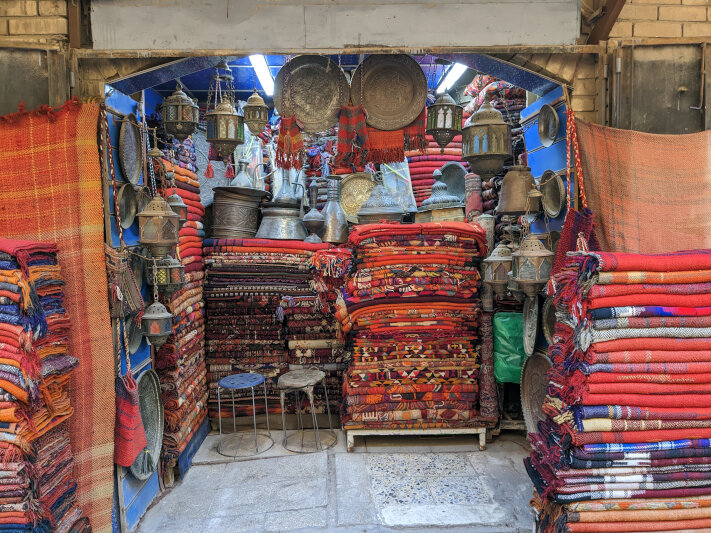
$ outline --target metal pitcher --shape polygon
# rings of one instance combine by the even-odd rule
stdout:
[[[286,170],[282,170],[282,183],[280,188],[273,200],[274,204],[287,205],[299,205],[305,193],[304,188],[297,176],[297,180],[293,185],[290,181],[290,171]],[[298,189],[300,186],[302,190],[302,194],[298,196]]]
[[[261,211],[262,213],[262,220],[255,237],[259,239],[294,240],[298,240],[303,241],[307,236],[307,232],[301,219],[299,205],[286,205],[275,202],[268,202],[263,204]]]
[[[349,232],[346,215],[340,203],[340,177],[330,176],[328,181],[327,202],[323,208],[322,213],[324,220],[323,232],[321,236],[323,241],[335,244],[343,243],[347,241]]]

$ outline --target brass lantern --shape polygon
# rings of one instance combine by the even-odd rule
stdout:
[[[243,108],[244,118],[244,122],[247,126],[253,135],[258,135],[262,133],[268,121],[268,107],[258,93],[256,89],[254,89],[254,93],[248,99]]]
[[[510,127],[504,120],[502,114],[492,106],[488,97],[485,102],[471,118],[469,124],[462,129],[462,158],[469,163],[471,170],[482,177],[482,180],[488,180],[501,170],[504,163],[512,154],[511,132]]]
[[[235,107],[234,80],[228,65],[223,61],[215,67],[208,93],[207,106],[207,111],[205,115],[206,125],[206,139],[226,162],[237,146],[244,143],[243,117],[238,115]],[[221,73],[221,69],[227,72]]]
[[[187,96],[178,85],[174,93],[170,96],[164,99],[162,107],[163,123],[165,131],[182,142],[191,134],[192,134],[197,126],[199,119],[199,109],[196,102]]]
[[[175,213],[161,196],[157,194],[137,216],[139,220],[139,242],[147,247],[154,258],[160,258],[169,254],[178,242],[178,236],[180,221],[179,215]]]
[[[529,233],[522,242],[518,250],[512,254],[513,261],[512,266],[512,277],[526,296],[534,297],[547,281],[550,277],[554,256],[553,252],[547,250],[540,240],[534,235]]]
[[[166,201],[172,211],[176,213],[179,217],[179,229],[187,221],[188,207],[183,200],[177,193],[173,192],[174,193],[167,197]]]
[[[167,340],[168,336],[172,335],[172,328],[173,316],[166,308],[163,304],[156,300],[146,309],[141,319],[141,328],[143,335],[147,337],[151,345],[158,347],[162,346]]]
[[[482,261],[483,264],[484,276],[483,282],[492,287],[497,296],[502,297],[506,295],[512,261],[512,251],[506,244],[500,243],[487,258]]]
[[[432,136],[444,154],[444,149],[452,140],[457,135],[461,133],[462,127],[463,108],[455,103],[455,101],[446,93],[437,99],[433,105],[428,108],[427,115],[426,133]]]
[[[152,286],[156,286],[160,294],[170,296],[174,293],[182,288],[185,282],[184,266],[175,258],[168,256],[167,258],[155,260],[154,264],[146,264],[146,276],[148,284]],[[155,265],[155,271],[152,269]]]

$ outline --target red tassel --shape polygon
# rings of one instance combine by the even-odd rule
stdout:
[[[225,177],[226,178],[231,179],[235,177],[234,167],[231,163],[227,163],[226,166],[227,167],[224,175]]]
[[[214,178],[214,170],[210,161],[208,161],[208,164],[205,171],[204,176],[206,178]]]

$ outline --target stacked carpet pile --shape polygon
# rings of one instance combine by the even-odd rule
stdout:
[[[71,324],[64,307],[64,284],[56,256],[56,244],[0,239],[0,531],[66,532],[76,525],[76,531],[83,531],[86,523],[76,502],[76,483],[73,476],[73,456],[70,444],[68,420],[73,413],[68,390],[70,374],[78,364],[77,359],[69,354],[68,335]]]
[[[488,180],[482,181],[482,197],[483,213],[490,215],[495,216],[495,210],[498,203],[500,187],[503,179],[503,175],[499,176],[496,176]]]
[[[458,135],[445,147],[443,154],[441,149],[430,135],[426,135],[427,146],[424,151],[406,151],[411,182],[416,203],[419,208],[422,202],[431,196],[431,191],[434,181],[433,172],[449,162],[462,162],[462,136]]]
[[[277,311],[284,298],[304,298],[304,304],[313,296],[309,263],[312,253],[330,245],[288,241],[257,239],[207,239],[205,243],[206,267],[205,299],[207,310],[206,332],[209,397],[209,416],[214,419],[219,415],[226,418],[232,417],[231,404],[222,403],[222,413],[218,413],[217,400],[217,382],[228,375],[252,371],[263,374],[267,380],[267,394],[271,412],[279,412],[279,395],[276,386],[279,375],[288,370],[288,352],[284,328]],[[238,415],[252,415],[251,390],[235,391]],[[263,411],[263,404],[257,401],[257,411]],[[302,335],[297,326],[291,335]],[[310,324],[310,318],[304,322]]]
[[[344,287],[346,311],[337,313],[344,330],[352,333],[353,357],[345,379],[342,415],[346,429],[367,428],[453,428],[495,423],[495,385],[492,372],[493,359],[486,361],[480,358],[480,310],[478,262],[486,255],[485,232],[479,225],[453,222],[422,224],[377,224],[356,226],[349,236],[349,243],[354,249],[354,265]]]
[[[656,255],[593,252],[570,254],[568,265],[552,280],[558,320],[550,353],[553,366],[549,372],[548,394],[543,405],[545,418],[538,424],[538,432],[529,435],[533,451],[525,464],[537,491],[533,501],[543,532],[708,531],[711,526],[711,249]]]
[[[168,465],[175,461],[190,442],[207,415],[207,376],[205,364],[205,306],[203,298],[203,282],[204,278],[202,244],[205,236],[203,225],[204,208],[200,202],[200,191],[197,174],[164,160],[167,170],[174,172],[175,188],[166,190],[166,194],[177,193],[188,206],[189,220],[179,229],[178,253],[185,270],[185,285],[170,297],[166,304],[173,317],[173,333],[156,353],[156,368],[160,379],[165,416],[163,447],[162,455],[164,463]]]

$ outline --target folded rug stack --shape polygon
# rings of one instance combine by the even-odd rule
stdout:
[[[708,531],[711,526],[711,250],[652,255],[595,252],[570,254],[568,265],[553,280],[558,321],[550,354],[553,365],[549,373],[548,394],[543,405],[545,419],[538,423],[538,432],[529,435],[533,450],[525,465],[538,493],[532,503],[538,511],[542,532],[643,531]]]
[[[68,393],[70,374],[79,362],[69,354],[68,335],[71,324],[64,308],[63,281],[57,259],[57,245],[49,243],[0,239],[0,480],[0,531],[56,531],[67,532],[77,523],[77,531],[82,531],[85,525],[80,508],[76,506],[76,483],[73,477],[73,457],[69,439],[68,419],[73,413]]]
[[[426,135],[427,147],[423,152],[415,151],[406,151],[405,154],[407,156],[410,176],[412,184],[413,192],[418,208],[422,202],[431,196],[431,191],[434,181],[433,172],[439,169],[445,164],[452,161],[457,162],[462,162],[462,139],[461,135],[457,135],[446,147],[443,151],[430,135]]]
[[[192,171],[188,170],[164,160],[167,170],[174,172],[175,188],[163,191],[168,195],[176,192],[188,207],[188,221],[184,223],[179,232],[178,252],[186,273],[203,271],[203,258],[202,243],[205,236],[203,221],[205,214],[205,209],[200,200],[200,187],[197,174]]]
[[[453,222],[422,224],[377,224],[356,226],[349,236],[349,242],[354,248],[354,266],[344,288],[347,313],[338,314],[345,331],[351,330],[353,339],[353,360],[348,369],[344,385],[345,402],[342,411],[346,428],[423,428],[477,426],[490,421],[482,420],[478,402],[495,400],[495,385],[492,372],[485,372],[487,382],[480,387],[480,365],[493,365],[493,361],[481,361],[479,329],[480,310],[478,262],[486,253],[485,231],[475,224]]]
[[[281,303],[284,298],[313,297],[309,261],[313,252],[331,246],[327,244],[311,244],[300,241],[290,241],[259,239],[207,239],[205,243],[206,271],[205,299],[207,307],[207,321],[206,325],[209,396],[209,414],[211,418],[217,417],[217,384],[220,379],[232,374],[255,371],[267,377],[267,393],[271,412],[279,412],[279,396],[276,386],[278,376],[288,370],[286,337],[277,309],[283,310]],[[234,391],[238,415],[252,415],[251,390]],[[227,418],[232,416],[231,402],[224,402],[220,416]],[[263,402],[257,402],[257,409],[263,411]]]

